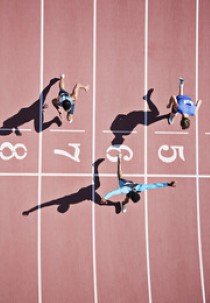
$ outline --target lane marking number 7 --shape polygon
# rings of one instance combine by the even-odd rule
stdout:
[[[64,156],[69,158],[76,162],[80,162],[79,156],[80,154],[80,144],[78,143],[70,143],[67,145],[74,148],[74,153],[73,155],[68,152],[64,150],[58,149],[54,149],[54,154]]]

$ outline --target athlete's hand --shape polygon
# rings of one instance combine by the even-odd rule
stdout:
[[[43,107],[43,109],[45,109],[49,107],[48,104],[44,104]]]
[[[29,212],[27,211],[25,211],[21,214],[24,216],[28,216],[29,214]]]
[[[88,92],[90,88],[89,84],[88,86],[87,84],[84,89],[85,89],[86,92]]]
[[[101,205],[107,205],[107,200],[103,198],[101,198]]]
[[[175,181],[171,181],[171,182],[167,184],[172,187],[176,187],[176,182]]]
[[[63,117],[62,112],[58,110],[59,117],[62,119]]]

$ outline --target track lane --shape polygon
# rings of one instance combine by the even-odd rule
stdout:
[[[100,169],[100,174],[116,174],[117,167],[116,158],[118,151],[111,148],[120,143],[123,156],[127,156],[130,160],[122,163],[124,173],[144,173],[144,165],[143,160],[144,148],[143,144],[144,134],[143,128],[144,120],[143,80],[144,74],[144,59],[143,55],[144,45],[144,3],[139,1],[122,1],[98,1],[97,52],[97,96],[96,135],[97,157],[102,154],[106,159]],[[143,205],[134,205],[130,204],[126,216],[122,214],[117,215],[112,207],[96,208],[96,232],[98,287],[98,293],[101,302],[148,302],[145,238]],[[99,192],[103,197],[106,192],[118,187],[117,176],[107,178],[101,176],[101,187]],[[116,202],[122,201],[123,195],[112,199]]]
[[[28,132],[22,131],[16,133],[4,132],[0,131],[0,135],[1,157],[0,161],[1,173],[8,173],[8,177],[1,176],[1,247],[0,251],[1,261],[1,273],[0,277],[1,283],[0,297],[3,302],[27,302],[29,297],[32,298],[32,302],[37,302],[37,218],[36,216],[26,221],[22,214],[31,199],[37,200],[37,178],[32,176],[30,180],[24,177],[10,176],[9,173],[29,173],[37,171],[37,147],[38,137],[36,131]],[[9,3],[2,0],[0,14],[0,30],[2,47],[0,53],[1,75],[0,74],[2,106],[0,115],[1,127],[6,127],[11,128],[16,127],[33,129],[35,120],[37,119],[36,104],[38,105],[39,93],[39,2],[28,3],[26,0],[21,2],[13,1]],[[21,159],[24,154],[27,156]]]
[[[152,295],[154,302],[201,302],[202,298],[200,276],[198,242],[196,187],[196,126],[195,119],[191,119],[191,126],[186,135],[176,133],[181,130],[178,116],[173,125],[169,126],[166,119],[164,123],[154,124],[148,128],[148,173],[179,175],[177,187],[172,192],[162,191],[158,193],[158,199],[154,192],[148,193],[149,209],[149,230],[151,265]],[[183,76],[185,80],[184,92],[195,99],[195,61],[196,51],[195,47],[196,29],[195,21],[196,11],[195,3],[188,1],[183,2],[163,1],[159,2],[149,1],[149,71],[148,76],[150,85],[155,88],[154,95],[162,113],[167,112],[166,105],[171,95],[178,94],[178,77]],[[181,178],[181,175],[192,174],[195,178]],[[156,130],[163,131],[162,135],[155,134]],[[163,150],[166,144],[168,151]],[[167,135],[168,131],[175,133]],[[156,199],[158,203],[153,203]]]
[[[76,83],[89,84],[91,89],[88,93],[80,92],[79,99],[75,107],[74,122],[70,124],[63,118],[61,127],[55,124],[43,134],[43,172],[50,173],[75,173],[76,177],[67,177],[43,178],[42,202],[58,200],[61,204],[43,209],[42,214],[42,252],[43,300],[47,302],[66,302],[70,300],[74,302],[92,302],[94,289],[93,280],[92,245],[92,233],[91,226],[92,222],[91,203],[86,201],[91,198],[91,178],[80,177],[86,173],[91,173],[91,167],[92,141],[91,137],[92,131],[92,49],[93,2],[88,0],[82,2],[74,1],[63,1],[55,3],[45,0],[45,25],[44,80],[46,84],[51,78],[58,77],[61,73],[65,73],[65,89],[70,92]],[[46,111],[46,121],[57,115],[56,110],[52,107],[51,99],[56,97],[58,93],[58,81],[49,93],[48,98],[49,107]],[[79,202],[85,200],[85,202],[73,206],[75,199]],[[77,133],[76,130],[84,130],[84,133]],[[65,154],[55,153],[56,150]],[[65,132],[65,130],[72,130],[72,132]],[[50,132],[56,130],[62,132]],[[66,211],[63,214],[59,212]]]

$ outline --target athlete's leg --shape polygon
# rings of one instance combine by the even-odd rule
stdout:
[[[169,108],[173,108],[173,106],[177,104],[177,100],[175,95],[172,95],[169,100],[169,102],[166,107]]]
[[[70,95],[73,100],[76,101],[78,98],[79,93],[80,89],[82,89],[86,91],[86,93],[89,89],[89,85],[82,85],[81,83],[77,83],[73,88],[72,93]]]
[[[127,206],[126,206],[129,202],[130,201],[128,197],[126,196],[125,200],[122,202],[122,212],[125,213],[126,213],[127,210]]]
[[[62,118],[62,113],[60,109],[59,108],[59,97],[57,98],[52,99],[52,104],[56,109],[58,113],[60,118]]]
[[[177,105],[177,101],[176,96],[173,95],[173,97],[172,95],[169,101],[169,105],[168,103],[167,108],[171,108],[171,111],[169,115],[168,122],[170,124],[172,124],[174,122],[176,114],[174,111],[174,107]]]
[[[64,81],[65,75],[63,74],[61,74],[59,82],[59,87],[60,91],[61,89],[65,89]]]
[[[183,78],[179,78],[179,95],[183,95],[184,81],[184,79]]]

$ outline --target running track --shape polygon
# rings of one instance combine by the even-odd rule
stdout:
[[[158,0],[120,0],[25,1],[2,1],[0,7],[0,20],[1,48],[0,52],[1,72],[0,77],[1,89],[0,172],[1,185],[0,238],[0,301],[4,303],[43,303],[89,302],[98,303],[178,303],[210,303],[210,192],[210,163],[209,158],[210,136],[208,96],[210,79],[210,37],[209,0],[203,0]],[[129,204],[127,214],[117,213],[116,203],[107,207],[97,205],[100,197],[117,186],[116,169],[116,143],[124,155],[122,166],[126,177],[142,183],[165,182],[175,179],[178,183],[175,189],[169,188],[142,193],[140,204]],[[168,126],[167,120],[144,114],[148,109],[147,101],[142,99],[150,88],[155,88],[150,99],[162,115],[167,114],[166,104],[171,94],[177,94],[179,76],[185,77],[185,92],[195,99],[201,98],[203,103],[198,116],[192,122],[191,129],[185,132],[180,129],[178,119],[173,126]],[[73,124],[69,125],[65,120],[58,127],[55,109],[51,107],[51,99],[58,94],[58,83],[49,80],[58,77],[62,73],[66,74],[65,84],[68,91],[76,82],[89,83],[91,88],[88,94],[82,92],[79,99]],[[42,116],[42,101],[49,105]],[[30,212],[28,216],[21,215],[25,210]],[[20,129],[19,133],[12,130],[16,127]],[[168,145],[168,151],[163,148]]]

